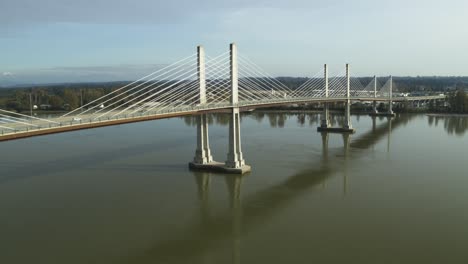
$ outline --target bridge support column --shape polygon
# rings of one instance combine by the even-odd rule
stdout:
[[[194,164],[207,164],[213,162],[213,160],[209,146],[208,129],[208,123],[206,114],[202,114],[197,117],[197,147],[194,160]],[[206,84],[205,61],[205,52],[203,46],[197,46],[197,63],[198,71],[199,93],[199,101],[200,105],[206,104]]]
[[[378,114],[377,105],[377,101],[374,100],[373,102],[372,109],[373,107],[372,111],[372,114]]]
[[[392,128],[392,120],[390,117],[388,121],[389,123],[388,137],[387,148],[388,153],[390,150],[390,143]]]
[[[346,74],[347,90],[345,112],[345,118],[344,127],[343,125],[344,132],[354,132],[356,131],[352,128],[351,119],[350,109],[351,105],[350,94],[350,69],[349,64],[346,64]]]
[[[350,108],[351,102],[350,104],[350,99],[347,99],[345,105],[345,118],[343,127],[344,129],[348,129],[352,130],[353,129],[352,127],[350,113]]]
[[[233,42],[230,46],[230,73],[231,93],[232,115],[230,119],[229,128],[229,149],[225,166],[230,169],[237,172],[242,174],[251,170],[250,166],[246,165],[243,156],[241,149],[240,124],[240,111],[238,105],[238,74],[237,51],[237,47]]]
[[[228,168],[240,169],[246,166],[241,149],[240,125],[240,115],[239,108],[232,108],[232,115],[230,119],[229,128],[229,151],[227,157],[226,163],[225,163]]]
[[[377,78],[378,77],[374,76],[374,99],[378,98],[377,97]],[[378,113],[377,106],[377,102],[375,99],[373,102],[373,107],[372,114],[376,114]]]
[[[206,114],[202,114],[197,117],[198,120],[197,125],[197,148],[195,154],[194,163],[199,164],[207,164],[213,162],[213,160],[209,146],[208,127],[207,115]]]
[[[394,113],[392,108],[393,108],[392,94],[393,86],[393,80],[392,76],[390,76],[389,91],[389,100],[388,115],[393,116],[394,116]]]
[[[321,122],[320,128],[326,128],[330,127],[329,110],[329,106],[328,102],[325,102],[323,106],[323,110]],[[328,86],[328,68],[326,63],[324,66],[324,84],[325,92],[325,96],[327,99],[329,95]]]
[[[237,51],[237,47],[233,42],[230,46],[230,71],[231,93],[232,115],[230,119],[229,128],[229,149],[225,166],[229,169],[242,174],[251,170],[250,166],[246,165],[243,156],[241,149],[240,124],[240,111],[238,105],[238,74]]]
[[[329,115],[329,106],[328,102],[325,102],[323,105],[323,111],[321,121],[320,127],[323,128],[327,128],[331,126]]]

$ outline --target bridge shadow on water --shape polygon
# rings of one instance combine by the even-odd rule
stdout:
[[[320,121],[320,115],[315,112],[302,112],[278,111],[257,111],[250,113],[241,113],[241,120],[247,116],[254,119],[259,123],[263,122],[265,118],[268,119],[269,126],[273,128],[279,127],[280,128],[284,127],[289,117],[293,116],[297,118],[297,123],[303,127],[307,122],[311,126],[316,126]],[[218,125],[225,126],[229,125],[229,121],[230,117],[228,114],[207,114],[207,121],[210,126],[215,124]],[[344,114],[338,114],[334,113],[330,115],[330,124],[333,126],[340,126],[344,121]],[[196,116],[185,116],[179,118],[183,119],[185,124],[189,126],[196,127],[198,120]],[[356,115],[359,121],[360,116]]]
[[[124,260],[123,263],[205,263],[205,259],[211,259],[208,255],[215,248],[230,249],[232,254],[231,263],[240,263],[241,251],[241,237],[261,227],[275,215],[280,213],[294,200],[302,194],[309,192],[315,187],[323,185],[327,179],[337,172],[346,167],[347,163],[364,155],[365,151],[385,138],[389,139],[391,131],[409,122],[414,116],[403,115],[377,126],[374,117],[372,129],[356,138],[352,139],[352,135],[343,134],[343,148],[334,149],[330,151],[328,147],[328,133],[322,133],[322,159],[319,165],[309,168],[289,177],[282,182],[255,193],[246,197],[242,197],[241,191],[243,176],[223,175],[199,172],[192,172],[198,193],[199,211],[200,219],[190,226],[183,230],[183,234],[179,237],[173,237],[169,240],[155,242],[153,246]],[[226,213],[213,215],[209,204],[210,182],[215,177],[223,177],[229,194],[229,209]],[[347,178],[344,170],[343,189],[343,194],[346,194]],[[345,166],[335,166],[341,163]]]
[[[33,160],[22,160],[14,162],[10,161],[0,161],[1,174],[0,177],[0,185],[29,178],[38,177],[59,173],[63,173],[63,175],[77,168],[93,169],[96,165],[100,165],[117,160],[129,158],[153,152],[156,149],[167,149],[194,143],[192,137],[185,137],[174,141],[162,141],[136,145],[121,148],[117,151],[113,150],[101,150],[90,152],[85,155],[77,155],[70,157],[65,157],[54,160],[36,162]],[[146,166],[142,165],[134,166],[113,164],[111,169],[118,169],[124,171],[140,171],[145,170],[153,172],[163,171],[168,168],[173,169],[186,169],[186,164],[175,163],[177,164],[154,165]],[[266,117],[269,121],[271,127],[283,127],[288,114],[284,113],[256,113],[251,116],[260,122]],[[229,124],[229,115],[225,114],[218,114],[216,115],[208,115],[208,121],[210,125],[216,124],[226,126]],[[310,124],[316,123],[318,119],[318,114],[297,114],[298,121],[304,124],[305,116],[307,116]],[[186,116],[182,118],[187,126],[196,126],[196,116]],[[331,116],[331,120],[332,124],[340,124],[342,121],[340,116]]]

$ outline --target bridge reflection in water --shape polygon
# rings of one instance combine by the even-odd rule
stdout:
[[[248,178],[238,175],[221,175],[208,172],[193,172],[194,180],[196,184],[200,219],[198,223],[187,227],[182,237],[173,238],[169,241],[159,242],[139,255],[130,257],[126,263],[174,263],[217,263],[212,254],[213,248],[230,248],[232,254],[231,263],[241,263],[241,251],[242,237],[264,225],[276,214],[278,214],[297,197],[312,190],[316,187],[326,188],[326,181],[333,175],[343,173],[343,185],[342,194],[344,198],[347,194],[349,181],[347,171],[347,164],[363,155],[373,146],[386,138],[388,147],[390,145],[391,131],[410,121],[414,116],[403,115],[396,118],[388,117],[378,117],[388,121],[375,126],[376,117],[372,117],[374,124],[371,130],[354,138],[352,134],[343,134],[343,144],[341,148],[329,149],[329,133],[321,132],[322,142],[322,159],[313,168],[305,170],[289,177],[284,181],[246,197],[242,197],[242,182]],[[225,182],[229,203],[229,209],[227,213],[214,215],[210,203],[211,179],[223,177]],[[335,166],[342,163],[344,166]]]

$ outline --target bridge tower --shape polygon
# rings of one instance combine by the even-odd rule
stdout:
[[[241,147],[240,124],[240,114],[238,94],[238,78],[237,47],[233,42],[230,46],[230,73],[231,95],[230,101],[231,105],[231,117],[229,123],[229,149],[225,163],[217,162],[213,160],[209,146],[208,135],[208,125],[206,113],[198,116],[197,133],[197,147],[194,160],[188,164],[191,169],[195,169],[215,171],[219,171],[227,173],[243,174],[250,171],[251,167],[245,164]],[[200,45],[198,48],[198,69],[199,91],[199,100],[201,105],[207,104],[206,95],[205,58],[204,51]]]
[[[325,102],[323,106],[323,111],[321,123],[321,128],[326,128],[330,127],[329,110],[329,103],[327,102]],[[328,100],[329,95],[328,68],[327,64],[324,64],[324,82],[325,96]]]
[[[388,115],[393,116],[394,114],[393,109],[392,111],[393,103],[392,98],[393,82],[393,78],[394,77],[390,76],[389,85],[389,100]]]
[[[392,109],[393,105],[393,94],[392,96],[393,90],[393,80],[391,75],[389,79],[385,85],[386,86],[388,85],[389,90],[388,95],[388,104],[389,104],[387,112],[380,112],[380,114],[377,110],[377,80],[375,76],[374,77],[374,94],[373,109],[371,113],[368,115],[373,116],[388,116],[392,117],[395,116],[395,115]]]
[[[378,77],[374,76],[374,99],[378,98],[377,97],[377,78]],[[375,99],[373,102],[373,107],[372,114],[376,114],[378,113],[377,106],[377,102]]]
[[[230,101],[232,108],[231,117],[229,123],[229,150],[227,155],[227,159],[225,163],[227,168],[236,170],[242,173],[250,171],[250,166],[246,165],[244,160],[243,155],[241,148],[240,123],[240,113],[238,95],[238,78],[237,47],[235,43],[230,43],[230,74],[231,96]]]
[[[343,128],[346,130],[350,130],[351,131],[353,130],[350,117],[350,107],[351,103],[350,98],[350,69],[349,64],[346,64],[346,82],[347,88],[346,97],[345,116],[345,120]]]
[[[351,100],[350,95],[350,79],[349,64],[346,64],[346,82],[347,80],[345,107],[345,119],[344,123],[342,127],[331,127],[329,114],[328,103],[325,103],[323,115],[320,126],[317,129],[318,132],[346,133],[353,133],[356,131],[352,127],[350,117],[350,104]],[[324,66],[324,79],[325,86],[324,84],[326,98],[328,98],[328,69],[326,63]]]
[[[202,114],[197,116],[197,148],[195,154],[194,163],[199,164],[207,164],[213,161],[209,145],[208,128],[208,122],[206,114]],[[197,58],[199,90],[199,101],[200,105],[206,104],[206,86],[205,63],[205,54],[203,46],[198,46],[197,49],[198,58]]]

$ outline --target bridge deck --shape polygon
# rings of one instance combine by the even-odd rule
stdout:
[[[117,113],[117,111],[108,114],[109,117],[95,118],[93,113],[84,115],[79,115],[80,121],[73,120],[73,116],[51,118],[46,121],[36,120],[32,121],[30,126],[22,124],[11,124],[8,126],[15,130],[1,130],[0,141],[12,140],[29,137],[87,129],[138,122],[191,115],[214,112],[228,112],[233,106],[228,103],[223,105],[211,105],[195,107],[186,107],[184,106],[175,108],[170,111],[158,111],[156,108],[154,111],[144,114],[137,113],[132,115],[121,114],[114,117],[112,115]],[[336,102],[345,102],[347,98],[342,97],[340,98],[304,98],[256,101],[248,102],[242,102],[237,105],[235,105],[243,110],[259,108],[294,104],[313,103]],[[445,96],[426,96],[422,97],[395,97],[391,100],[395,102],[427,100],[445,99]],[[390,100],[387,98],[358,97],[350,98],[351,101],[376,101],[383,102]],[[31,125],[34,129],[30,129]]]

